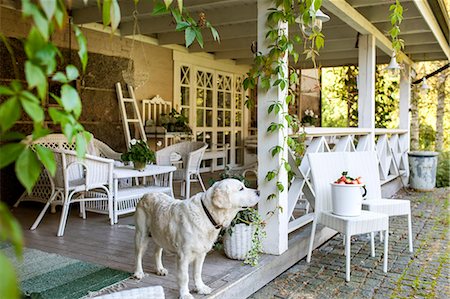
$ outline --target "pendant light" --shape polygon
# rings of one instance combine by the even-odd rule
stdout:
[[[428,86],[426,78],[425,76],[422,80],[422,85],[421,83],[420,89],[425,90],[426,90],[430,89],[429,84]]]
[[[330,17],[324,13],[319,9],[316,11],[314,9],[314,2],[313,2],[310,8],[310,12],[314,12],[315,11],[315,18],[308,18],[310,19],[305,23],[300,15],[295,20],[295,22],[300,24],[301,30],[306,34],[304,35],[310,36],[314,31],[319,32],[322,30],[322,23],[326,22],[330,20]]]
[[[389,65],[383,70],[387,71],[391,76],[395,76],[398,75],[399,70],[403,69],[402,68],[398,63],[396,59],[396,54],[397,53],[393,52]]]

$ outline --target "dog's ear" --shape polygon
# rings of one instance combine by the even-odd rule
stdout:
[[[229,197],[228,191],[223,185],[219,185],[214,188],[212,198],[212,204],[216,207],[220,209],[227,209],[231,208],[231,203]]]

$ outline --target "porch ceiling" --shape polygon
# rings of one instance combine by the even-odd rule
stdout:
[[[390,45],[388,31],[391,27],[389,19],[389,6],[394,1],[386,0],[324,0],[323,5],[323,11],[330,16],[331,20],[323,25],[323,32],[325,36],[325,47],[321,50],[317,62],[323,66],[336,66],[358,63],[357,32],[364,34],[371,32],[377,37],[377,63],[385,63],[389,61]],[[238,64],[250,64],[252,60],[252,54],[250,48],[252,41],[256,40],[256,21],[257,15],[256,0],[184,0],[184,5],[194,17],[200,12],[205,12],[207,17],[220,33],[221,43],[214,42],[209,30],[204,31],[205,48],[201,49],[198,44],[194,44],[189,48],[189,52],[208,52],[216,55],[216,59],[235,59]],[[404,20],[400,26],[401,36],[405,41],[404,53],[413,61],[440,60],[448,60],[450,55],[448,15],[442,0],[401,0],[404,10]],[[175,32],[175,25],[170,16],[151,16],[153,5],[152,1],[141,0],[137,5],[139,27],[141,34],[158,39],[161,45],[177,44],[184,45],[184,32]],[[101,14],[96,5],[96,1],[89,0],[87,6],[83,5],[83,0],[74,0],[72,13],[75,23],[81,24],[96,22],[101,22]],[[121,0],[120,4],[122,17],[120,32],[124,36],[133,34],[133,16],[134,6],[133,1]],[[311,67],[311,63],[302,58],[299,66],[306,68]],[[292,26],[289,30],[291,34],[300,33],[298,26]]]

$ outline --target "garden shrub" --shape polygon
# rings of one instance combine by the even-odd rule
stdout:
[[[438,158],[437,172],[436,175],[436,187],[449,187],[450,185],[450,151],[446,151],[448,152],[441,152]]]

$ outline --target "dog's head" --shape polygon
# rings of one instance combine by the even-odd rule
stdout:
[[[222,218],[217,220],[221,222],[224,227],[229,226],[232,220],[238,212],[246,208],[256,205],[259,200],[259,191],[245,187],[243,183],[235,179],[225,179],[215,183],[207,192],[206,196],[214,210],[212,211],[215,216]]]

